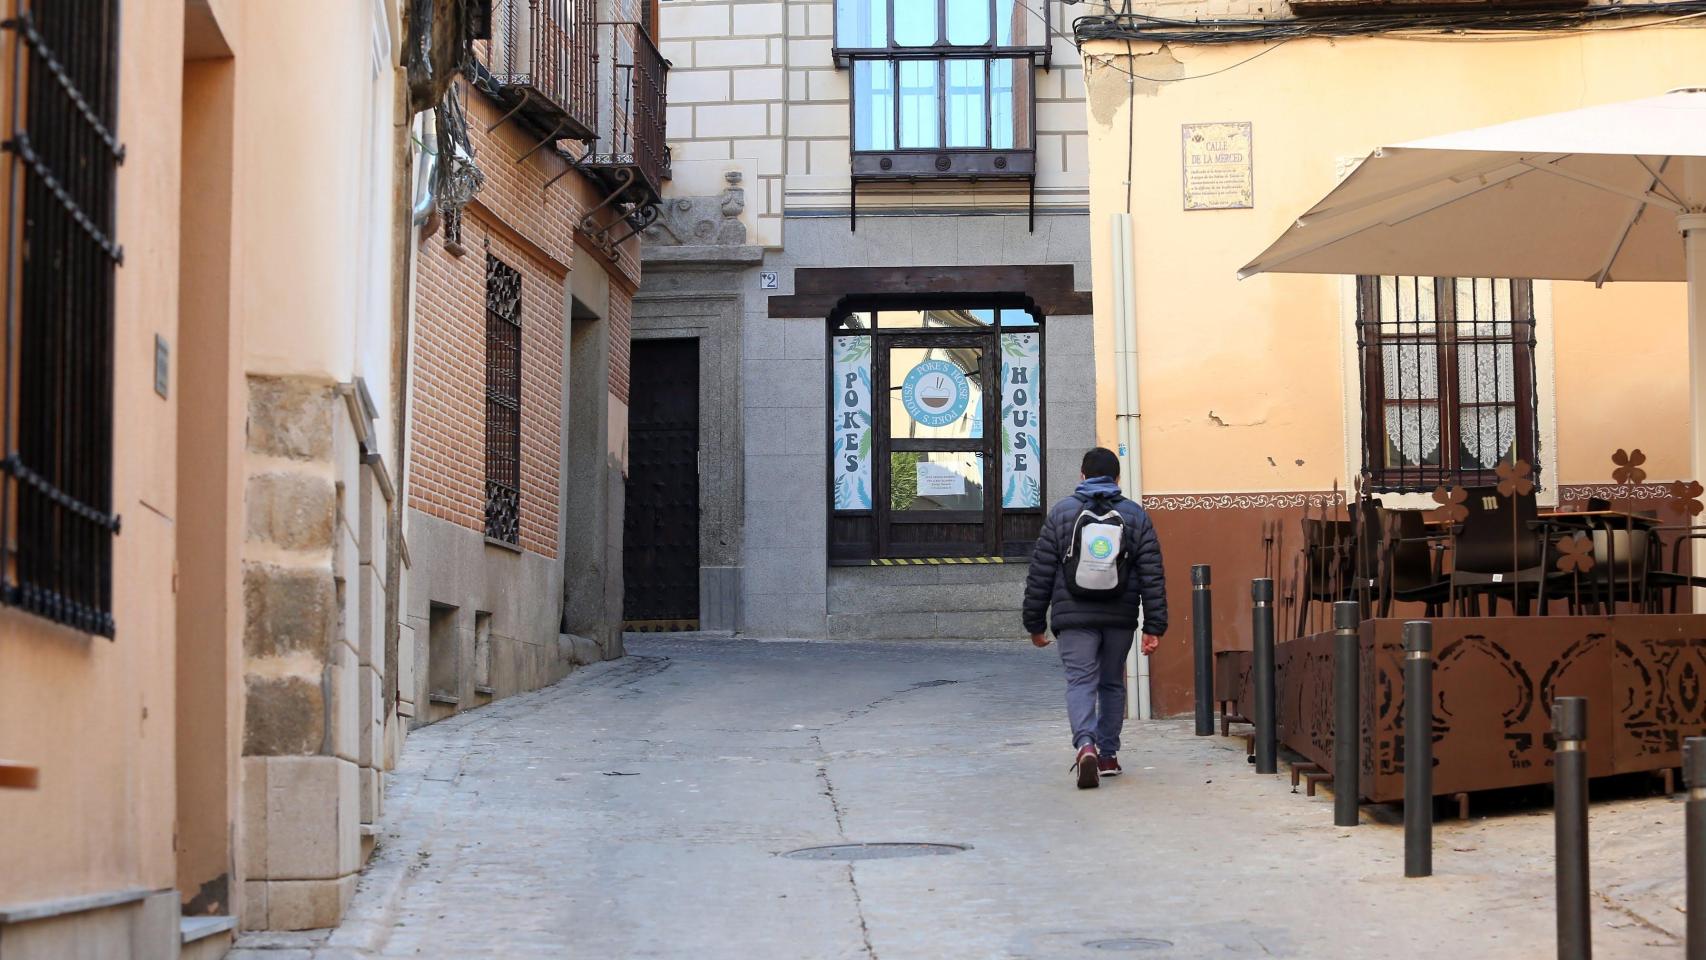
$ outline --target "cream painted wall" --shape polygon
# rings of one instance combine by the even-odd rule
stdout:
[[[127,258],[116,274],[114,504],[124,521],[114,545],[115,640],[92,638],[7,609],[0,609],[0,756],[40,768],[40,790],[0,790],[0,850],[9,866],[0,870],[0,906],[131,888],[168,889],[176,882],[172,844],[174,816],[174,626],[175,408],[153,391],[154,337],[176,341],[181,76],[184,13],[182,0],[126,4],[120,44],[119,133],[128,150],[117,185],[117,233]]]
[[[1098,377],[1098,436],[1114,439],[1111,216],[1127,208],[1128,122],[1136,109],[1130,208],[1136,220],[1134,256],[1146,492],[1318,490],[1346,482],[1339,278],[1265,274],[1240,283],[1234,274],[1335,183],[1338,158],[1365,154],[1379,145],[1597,103],[1655,94],[1697,80],[1706,37],[1695,29],[1658,28],[1562,34],[1513,41],[1371,38],[1295,41],[1251,61],[1264,47],[1248,43],[1218,47],[1137,45],[1130,61],[1123,42],[1086,45]],[[1597,291],[1582,284],[1554,283],[1559,461],[1565,484],[1607,479],[1612,448],[1640,443],[1651,453],[1654,480],[1680,474],[1687,459],[1685,324],[1681,291],[1658,285],[1629,285]],[[1256,208],[1250,210],[1182,211],[1180,124],[1252,120]],[[1129,89],[1124,70],[1149,78],[1195,78],[1183,83],[1142,79]],[[1635,418],[1627,427],[1613,416],[1621,411]]]

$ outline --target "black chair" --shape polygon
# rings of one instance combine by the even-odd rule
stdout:
[[[1654,577],[1657,565],[1658,540],[1651,531],[1618,525],[1615,521],[1596,524],[1586,532],[1591,541],[1592,568],[1585,573],[1560,571],[1549,581],[1548,597],[1568,600],[1573,613],[1585,605],[1615,613],[1617,603],[1636,604],[1642,612],[1657,612],[1659,605]]]
[[[1684,525],[1654,528],[1654,533],[1675,532],[1679,534],[1672,545],[1670,569],[1659,569],[1655,563],[1648,573],[1648,583],[1655,596],[1662,591],[1669,591],[1669,612],[1675,614],[1678,609],[1678,593],[1680,589],[1706,588],[1706,576],[1694,575],[1682,573],[1682,552],[1684,545],[1696,540],[1706,539],[1706,527]],[[1653,546],[1655,555],[1661,550],[1659,537],[1655,536]]]
[[[1305,636],[1313,602],[1330,603],[1354,598],[1354,576],[1352,526],[1350,521],[1307,518],[1302,520],[1304,565],[1303,578],[1295,636]]]
[[[1438,617],[1451,599],[1451,580],[1442,573],[1442,558],[1449,536],[1428,534],[1424,512],[1411,510],[1402,511],[1380,508],[1380,529],[1385,532],[1380,587],[1380,617],[1389,616],[1394,602],[1423,603],[1428,617]]]
[[[1489,598],[1489,615],[1495,612],[1498,597],[1510,597],[1519,616],[1528,612],[1528,604],[1539,597],[1544,613],[1547,596],[1546,585],[1551,576],[1548,564],[1548,542],[1544,525],[1539,523],[1535,494],[1500,496],[1495,487],[1470,487],[1464,504],[1468,515],[1455,530],[1453,568],[1449,578],[1454,605],[1469,600],[1469,614],[1479,616],[1479,597]]]

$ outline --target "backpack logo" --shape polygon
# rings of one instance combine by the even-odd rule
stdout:
[[[1099,505],[1088,506],[1080,512],[1074,523],[1064,559],[1065,585],[1070,593],[1084,599],[1116,599],[1123,594],[1131,558],[1125,548],[1126,521],[1116,508]]]

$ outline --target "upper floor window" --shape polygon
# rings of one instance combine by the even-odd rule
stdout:
[[[1532,280],[1363,276],[1357,280],[1358,344],[1362,360],[1364,471],[1376,490],[1422,491],[1444,483],[1479,485],[1492,483],[1499,463],[1520,460],[1537,465],[1537,396],[1535,386],[1535,333]]]
[[[119,11],[117,0],[56,0],[13,4],[17,15],[5,21],[12,62],[3,143],[6,182],[5,227],[5,392],[0,397],[0,601],[86,632],[112,637],[113,540],[120,523],[113,511],[114,331],[116,272],[124,257],[115,235],[117,169],[125,156],[116,134]],[[158,373],[155,388],[164,396],[167,385]]]
[[[879,51],[951,49],[965,54],[973,51],[1042,54],[1048,47],[1049,0],[837,0],[836,51],[843,58]]]
[[[855,187],[862,181],[937,179],[1033,181],[1035,177],[1035,101],[1032,69],[1040,60],[1046,67],[1049,47],[1050,0],[837,0],[835,56],[851,73],[852,174]]]

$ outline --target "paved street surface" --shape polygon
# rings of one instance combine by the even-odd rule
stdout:
[[[871,960],[1306,957],[1538,958],[1554,955],[1550,810],[1536,810],[1438,826],[1435,878],[1403,880],[1401,828],[1366,819],[1359,829],[1333,828],[1330,797],[1292,794],[1287,776],[1258,777],[1246,763],[1242,741],[1192,737],[1188,721],[1128,726],[1126,777],[1082,793],[1072,787],[1057,654],[1020,644],[831,644],[635,638],[629,659],[586,669],[560,684],[415,732],[389,788],[383,838],[345,925],[335,931],[250,936],[234,960],[328,960],[359,957],[684,958]],[[1681,802],[1660,798],[1595,804],[1593,818],[1596,953],[1604,958],[1681,956]],[[850,842],[924,842],[966,845],[955,854],[842,862],[783,858],[791,849]]]

